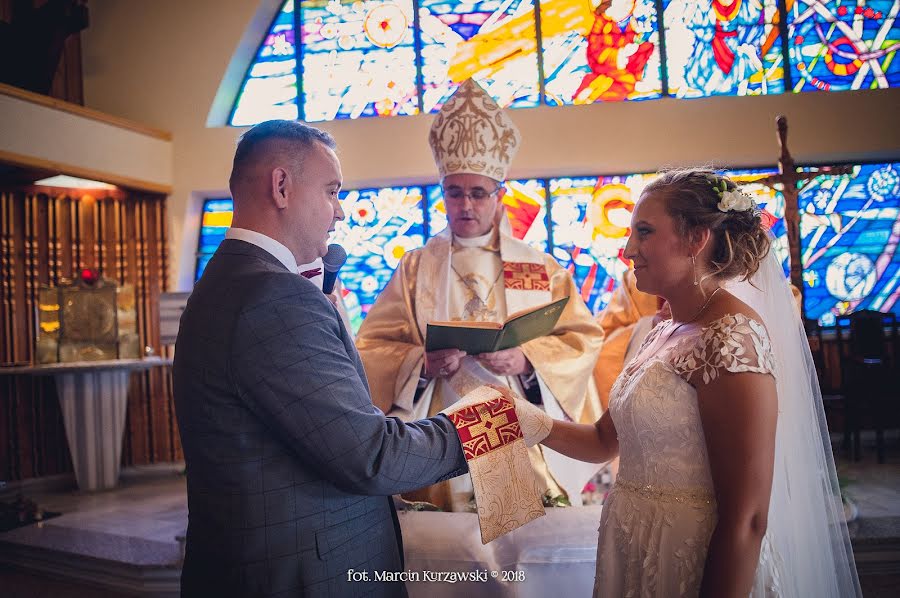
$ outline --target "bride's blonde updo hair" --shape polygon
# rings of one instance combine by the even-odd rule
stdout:
[[[711,170],[697,169],[666,170],[645,188],[644,194],[653,193],[663,200],[667,213],[675,220],[677,232],[686,238],[695,231],[709,228],[713,245],[711,261],[712,271],[703,278],[713,277],[725,280],[736,278],[747,280],[755,273],[770,249],[769,235],[763,227],[759,208],[753,203],[745,209],[734,208],[723,211],[719,206],[728,192],[738,191],[738,187],[734,181]]]

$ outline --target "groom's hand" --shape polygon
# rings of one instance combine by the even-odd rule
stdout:
[[[526,446],[530,447],[540,443],[549,435],[554,422],[553,418],[540,408],[519,397],[508,388],[498,385],[489,384],[477,388],[449,407],[440,412],[444,414],[449,414],[465,408],[497,398],[495,391],[513,403]]]

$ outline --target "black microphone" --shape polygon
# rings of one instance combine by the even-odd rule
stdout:
[[[323,268],[324,272],[323,281],[323,292],[330,295],[333,292],[338,273],[340,269],[346,261],[347,257],[345,249],[340,244],[329,244],[327,253],[323,258]]]

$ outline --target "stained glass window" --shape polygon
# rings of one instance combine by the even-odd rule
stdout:
[[[670,93],[678,97],[687,98],[717,95],[758,95],[784,92],[782,44],[778,26],[777,0],[734,1],[720,0],[663,0],[666,48],[666,63]]]
[[[523,240],[536,249],[545,252],[549,250],[549,240],[546,225],[546,191],[543,180],[529,179],[508,181],[505,183],[506,191],[503,200],[514,238]],[[429,233],[433,236],[444,230],[448,223],[441,187],[437,184],[426,187],[428,209]]]
[[[763,212],[762,217],[765,225],[772,233],[775,238],[775,250],[787,276],[790,270],[789,249],[784,219],[784,196],[778,191],[757,181],[778,173],[775,169],[752,169],[750,170],[730,170],[725,173],[740,185],[741,189],[752,196]]]
[[[201,226],[198,241],[195,272],[195,281],[200,278],[209,260],[224,238],[226,230],[231,225],[233,214],[233,202],[231,198],[224,198],[220,199],[208,199],[204,201],[201,219]]]
[[[628,265],[623,253],[630,230],[631,212],[643,189],[654,176],[637,174],[626,176],[564,178],[550,179],[550,210],[552,226],[553,256],[572,273],[583,298],[590,309],[595,313],[605,307]]]
[[[834,324],[834,316],[861,309],[900,313],[900,257],[897,250],[900,240],[900,163],[857,166],[851,175],[818,177],[802,185],[800,194],[802,255],[806,317],[819,319],[824,325]]]
[[[604,101],[657,98],[662,94],[658,25],[655,0],[616,1],[604,6],[603,12],[595,12],[594,3],[581,0],[540,0],[542,51],[546,103],[553,105],[582,104]]]
[[[535,0],[483,0],[299,0],[287,0],[278,13],[243,81],[229,123],[236,126],[250,125],[272,118],[300,119],[312,122],[363,117],[407,115],[437,111],[462,81],[473,77],[503,106],[513,108],[676,97],[691,98],[719,95],[757,95],[785,93],[788,75],[794,91],[886,88],[900,84],[900,65],[894,60],[900,45],[900,0],[799,0],[786,2],[786,13],[780,12],[778,0]],[[295,43],[294,22],[300,22],[299,43]],[[296,77],[298,55],[302,80],[298,89]]]
[[[418,110],[412,0],[399,0],[359,2],[355,0],[304,0],[300,2],[302,27],[301,50],[303,71],[302,112],[304,120],[311,122],[372,116],[415,115]]]
[[[270,119],[282,119],[293,120],[298,117],[296,100],[297,94],[296,61],[294,27],[294,0],[288,0],[276,16],[272,25],[261,45],[254,61],[249,68],[237,99],[229,122],[233,126],[251,125]]]
[[[344,300],[359,306],[359,313],[351,312],[351,324],[357,328],[394,272],[401,258],[407,251],[424,245],[424,205],[421,187],[388,187],[384,188],[347,191],[341,192],[341,202],[345,217],[344,221],[337,223],[331,241],[341,244],[347,252],[348,259],[340,273],[341,281],[346,291]]]
[[[835,316],[861,309],[900,312],[900,163],[857,165],[850,175],[818,177],[802,184],[800,195],[803,276],[806,315],[830,326]],[[550,252],[573,276],[587,305],[595,313],[605,306],[628,264],[623,255],[633,206],[645,186],[655,175],[639,174],[622,176],[578,177],[508,181],[504,200],[514,235],[540,250]],[[345,246],[349,257],[340,274],[345,290],[344,299],[356,330],[407,250],[423,246],[427,231],[432,236],[447,228],[447,220],[439,185],[424,187],[394,187],[341,192],[345,221],[338,223],[331,240]],[[727,171],[743,188],[754,196],[776,238],[775,250],[788,274],[788,250],[784,222],[784,197],[758,181],[776,171],[772,169]],[[223,238],[232,218],[232,200],[227,198],[205,200],[196,261],[196,280]],[[552,236],[548,235],[546,191],[549,187]]]
[[[419,0],[419,26],[421,38],[421,64],[423,88],[423,103],[425,112],[436,112],[461,82],[474,77],[501,106],[530,107],[539,105],[539,85],[534,0],[509,0],[502,2],[495,0]]]
[[[896,0],[871,0],[864,2],[850,2],[846,0],[797,0],[789,5],[789,45],[794,91],[830,91],[885,88],[900,85],[900,66],[895,59],[900,43],[900,23],[897,19],[900,3]]]

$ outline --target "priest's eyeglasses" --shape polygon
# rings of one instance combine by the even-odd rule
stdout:
[[[488,190],[481,187],[475,187],[467,191],[461,187],[455,186],[451,186],[443,189],[443,195],[447,203],[461,204],[467,196],[474,202],[481,202],[498,193],[503,186],[501,184],[492,190]]]

